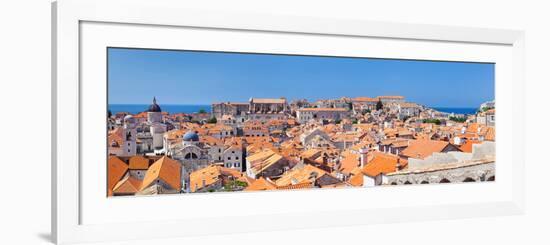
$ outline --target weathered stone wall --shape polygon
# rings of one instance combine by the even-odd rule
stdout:
[[[434,153],[430,156],[423,159],[408,158],[408,166],[409,170],[423,169],[427,167],[439,166],[443,167],[447,165],[461,162],[474,161],[488,158],[492,158],[496,155],[495,148],[495,143],[487,141],[480,144],[474,144],[473,146],[472,153],[469,153],[453,151],[444,153]]]
[[[474,182],[494,180],[495,176],[495,161],[487,162],[476,164],[470,164],[460,167],[447,168],[423,171],[406,171],[402,173],[398,172],[387,176],[387,180],[383,184],[397,185],[406,184],[422,184],[443,183]]]

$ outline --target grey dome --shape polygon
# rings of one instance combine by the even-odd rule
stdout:
[[[193,141],[197,142],[199,141],[199,137],[198,134],[193,131],[190,131],[186,132],[183,136],[183,141]]]
[[[153,102],[149,107],[147,111],[148,112],[161,112],[161,109],[159,105],[157,104],[156,99],[154,96]]]

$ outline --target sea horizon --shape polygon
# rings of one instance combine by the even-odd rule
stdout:
[[[209,113],[211,112],[211,105],[199,104],[162,104],[160,106],[163,112],[167,112],[171,114],[182,113],[196,113],[200,111],[200,110],[204,110]],[[128,113],[135,114],[146,111],[150,104],[109,104],[108,109],[114,114],[122,112],[126,112]]]
[[[182,113],[197,113],[202,110],[211,113],[211,104],[162,104],[161,108],[163,112],[167,112],[171,114]],[[135,114],[146,111],[150,104],[109,104],[108,109],[114,114],[124,112]],[[428,107],[441,112],[459,114],[467,114],[471,115],[476,113],[478,109],[477,107],[432,107],[428,106]]]

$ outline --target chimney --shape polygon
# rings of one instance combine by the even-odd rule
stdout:
[[[362,169],[368,162],[368,149],[363,147],[362,149],[361,147],[359,151],[360,155],[360,165]]]
[[[396,172],[400,170],[400,158],[398,158],[396,164]]]

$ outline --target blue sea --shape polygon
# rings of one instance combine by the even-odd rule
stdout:
[[[160,105],[162,112],[167,112],[171,114],[180,113],[195,113],[200,111],[201,109],[207,112],[211,112],[211,105],[171,105],[164,104]],[[121,112],[127,112],[132,114],[136,114],[147,110],[149,106],[148,104],[109,104],[108,109],[114,114]]]
[[[475,114],[478,108],[462,108],[444,107],[434,107],[433,109],[441,112],[459,114]]]

